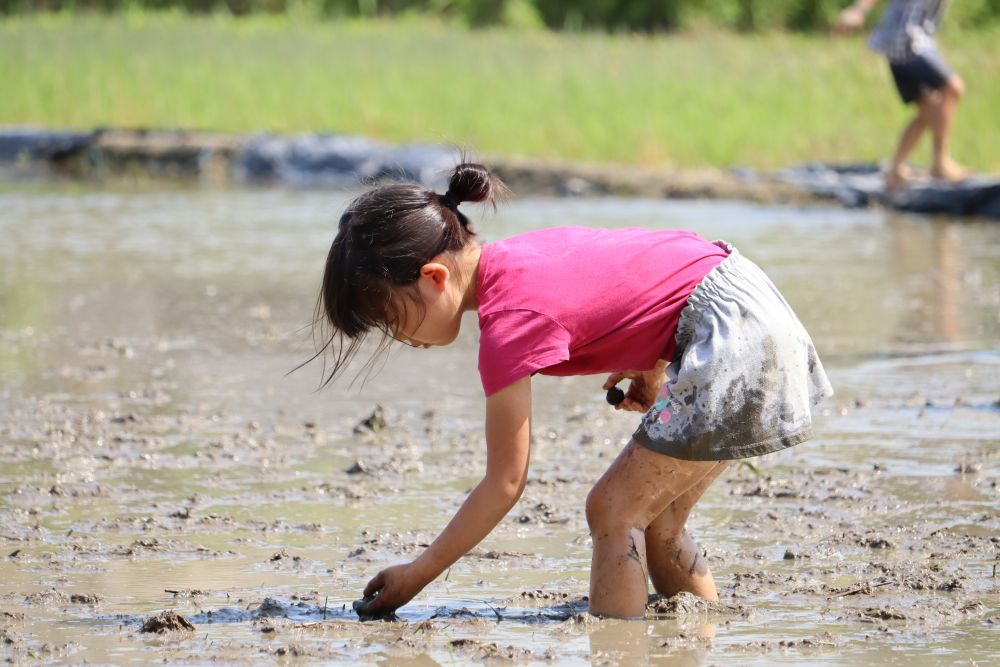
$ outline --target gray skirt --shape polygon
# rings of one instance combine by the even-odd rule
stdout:
[[[676,334],[677,352],[666,371],[667,377],[654,405],[644,416],[632,439],[651,450],[680,459],[712,461],[738,459],[771,453],[802,442],[811,436],[811,407],[834,393],[810,338],[782,295],[760,268],[725,243],[716,242],[731,253],[696,286],[682,312]]]

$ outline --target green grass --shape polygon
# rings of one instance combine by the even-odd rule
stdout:
[[[270,15],[239,19],[127,12],[118,16],[35,15],[0,20],[0,124],[29,123],[60,127],[116,126],[276,132],[325,131],[357,133],[392,141],[425,141],[457,144],[482,152],[678,167],[747,165],[767,169],[808,160],[850,161],[883,159],[890,154],[909,112],[898,100],[884,61],[866,51],[862,37],[844,40],[782,34],[747,36],[722,32],[695,32],[657,37],[497,30],[473,31],[427,20],[314,22]],[[953,147],[956,158],[981,170],[1000,171],[1000,132],[996,121],[1000,102],[1000,26],[980,31],[944,31],[941,49],[969,87],[957,120]]]

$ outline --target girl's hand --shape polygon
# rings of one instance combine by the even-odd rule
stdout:
[[[614,386],[623,379],[627,379],[631,381],[624,400],[615,406],[615,410],[624,410],[646,412],[652,407],[665,380],[666,361],[660,359],[652,370],[644,371],[623,371],[610,375],[602,387],[607,390]]]
[[[376,618],[390,615],[397,609],[407,603],[422,590],[426,583],[416,573],[412,563],[408,563],[390,567],[381,571],[372,579],[368,583],[363,592],[364,599],[355,603],[354,608],[361,617],[369,617]]]

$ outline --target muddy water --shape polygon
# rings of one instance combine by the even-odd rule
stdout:
[[[374,373],[317,393],[320,366],[285,375],[311,353],[308,323],[324,255],[346,195],[293,191],[97,189],[76,185],[0,184],[0,655],[11,661],[100,662],[306,659],[333,663],[450,664],[488,660],[580,664],[987,664],[1000,653],[998,578],[1000,435],[1000,226],[866,212],[634,200],[521,200],[479,224],[485,241],[548,224],[680,226],[732,242],[769,272],[812,332],[839,394],[823,406],[814,441],[734,470],[711,489],[690,522],[717,576],[723,602],[712,607],[678,599],[658,606],[647,623],[594,621],[585,616],[590,545],[583,513],[585,494],[634,427],[634,418],[608,411],[598,378],[538,379],[532,470],[525,496],[494,534],[400,612],[402,623],[357,623],[349,605],[379,567],[413,557],[442,527],[483,471],[482,404],[475,367],[475,321],[469,320],[458,343],[440,351],[395,350]],[[182,615],[195,629],[143,634],[142,623],[166,610]],[[376,432],[355,426],[381,403],[387,425]]]

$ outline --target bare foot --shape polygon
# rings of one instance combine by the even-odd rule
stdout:
[[[931,170],[931,176],[935,179],[950,182],[959,182],[968,178],[973,174],[971,170],[958,164],[951,159],[947,159],[939,164],[934,165]]]
[[[888,191],[899,189],[905,187],[912,179],[912,173],[910,168],[905,164],[889,168],[885,175],[885,189]]]

